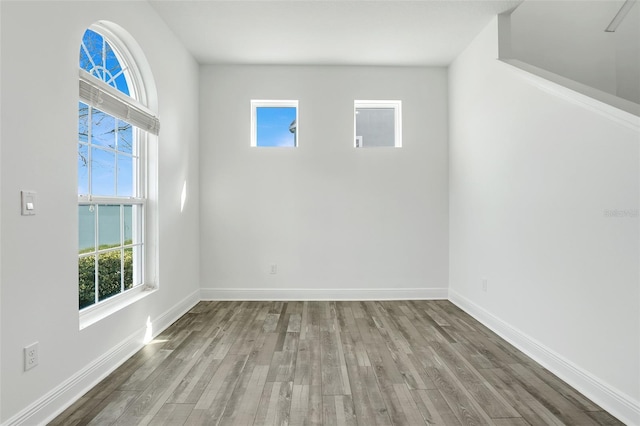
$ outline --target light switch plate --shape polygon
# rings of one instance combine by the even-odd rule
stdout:
[[[21,214],[24,216],[30,216],[36,214],[36,191],[27,191],[23,190],[21,193]]]

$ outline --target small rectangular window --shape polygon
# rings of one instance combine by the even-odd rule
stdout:
[[[355,118],[354,116],[354,145],[357,148],[370,147],[402,147],[401,128],[401,101],[376,101],[356,100],[354,103]]]
[[[297,147],[299,130],[298,105],[298,100],[251,100],[251,146],[256,147]]]

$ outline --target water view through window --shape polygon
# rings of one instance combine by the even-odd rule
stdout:
[[[92,99],[81,98],[78,107],[78,212],[79,278],[79,308],[85,308],[142,283],[143,212],[144,202],[139,189],[143,186],[140,181],[141,154],[138,139],[139,131],[129,123],[99,109],[100,103],[94,103]],[[78,65],[93,77],[129,96],[131,86],[128,80],[127,68],[106,38],[92,30],[87,30],[82,40]]]

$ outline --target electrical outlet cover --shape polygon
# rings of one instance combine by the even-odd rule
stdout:
[[[29,345],[24,348],[24,370],[27,371],[33,368],[38,365],[38,341]]]

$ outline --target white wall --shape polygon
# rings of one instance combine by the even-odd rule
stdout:
[[[615,1],[525,1],[511,15],[511,41],[512,57],[587,85],[640,104],[640,4],[635,4],[616,32],[604,32],[624,2],[620,0]]]
[[[141,344],[147,319],[169,321],[198,296],[199,281],[198,234],[198,66],[146,2],[94,2],[20,2],[2,1],[1,26],[2,37],[1,160],[1,324],[2,347],[1,362],[2,423],[6,422],[20,412],[36,410],[31,403],[43,401],[44,405],[26,424],[37,423],[65,403],[105,369],[122,359],[104,359],[104,355],[123,355],[118,345],[128,342],[127,351]],[[159,144],[158,208],[159,212],[159,291],[101,321],[79,332],[77,284],[77,199],[76,156],[79,43],[85,28],[94,22],[103,19],[117,23],[131,33],[143,49],[155,77],[162,126]],[[20,189],[37,190],[38,214],[33,217],[20,217]],[[40,365],[28,372],[23,372],[22,347],[39,340]],[[187,184],[186,205],[181,213],[180,197],[185,180]],[[105,364],[94,364],[100,358]]]
[[[609,410],[632,424],[640,424],[640,320],[638,215],[640,127],[614,120],[606,113],[608,106],[599,111],[541,89],[541,81],[497,60],[497,21],[492,22],[450,66],[450,299],[517,341],[561,376]],[[482,292],[481,279],[488,279],[488,292]]]
[[[205,297],[277,298],[446,297],[448,204],[447,197],[447,77],[444,68],[206,66],[201,68],[200,134],[201,222],[201,278]],[[354,149],[353,103],[355,99],[403,100],[403,142],[401,149],[387,148]],[[250,101],[256,99],[299,99],[299,147],[294,149],[250,148]],[[278,264],[278,274],[268,274],[271,263]]]
[[[2,164],[2,130],[2,119],[1,121],[2,113],[2,56],[2,32],[0,29],[0,164]],[[2,244],[0,243],[0,307],[2,306]],[[2,316],[0,311],[0,368],[2,365],[2,349],[3,345],[2,340]],[[0,241],[2,241],[2,210],[0,207]],[[2,385],[1,387],[2,378],[1,367],[0,370],[0,401],[2,401]],[[2,181],[2,174],[0,168],[0,193],[1,195]],[[0,402],[0,424],[2,421],[2,405]],[[0,26],[2,21],[2,7],[0,4]]]
[[[640,104],[640,3],[636,2],[626,17],[622,22],[615,33],[616,41],[616,85],[617,95]]]

